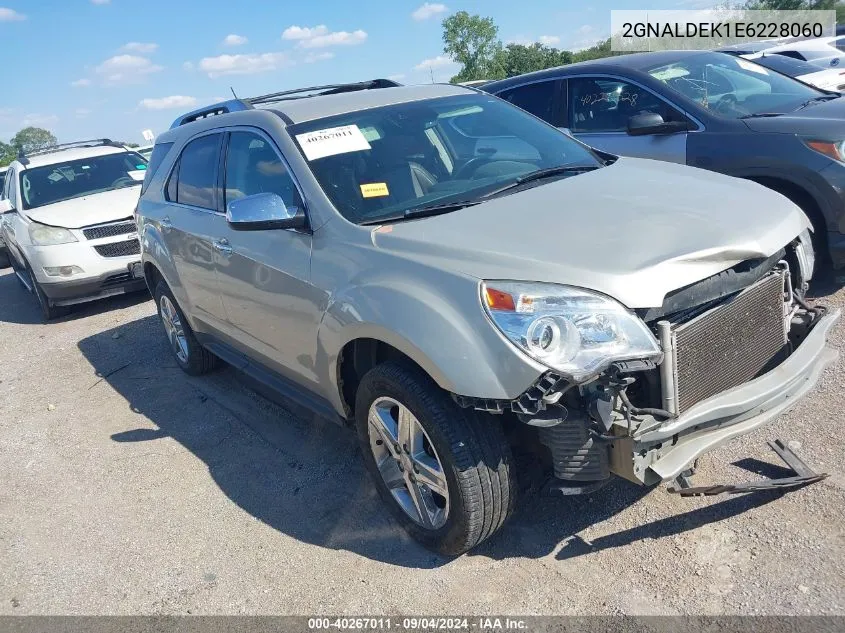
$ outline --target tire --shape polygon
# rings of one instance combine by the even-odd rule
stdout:
[[[27,263],[26,272],[29,276],[32,291],[36,298],[43,318],[45,322],[57,319],[68,314],[70,310],[67,306],[54,306],[50,300],[44,292],[41,286],[38,282],[30,266]]]
[[[217,367],[219,361],[217,357],[200,345],[170,289],[164,281],[159,281],[155,289],[154,296],[160,318],[164,326],[175,360],[183,371],[190,375],[198,376],[211,372]],[[176,330],[169,329],[168,323],[172,324]],[[182,333],[183,341],[179,340],[178,333]]]
[[[510,516],[516,501],[517,487],[512,472],[511,452],[499,421],[492,416],[461,408],[421,370],[389,361],[372,369],[362,379],[356,395],[355,418],[358,437],[364,461],[384,502],[405,530],[425,547],[445,556],[458,556],[475,547],[498,531]],[[421,511],[416,510],[416,519],[402,506],[400,493],[413,500],[412,485],[408,459],[419,474],[413,455],[420,443],[413,440],[410,455],[406,447],[394,445],[394,449],[404,449],[406,468],[399,467],[400,462],[379,439],[387,436],[370,430],[369,415],[394,415],[394,409],[387,409],[392,401],[406,408],[423,431],[424,459],[437,462],[449,496],[439,495],[423,484],[428,500],[434,500],[441,519],[444,502],[447,511],[441,525],[432,518],[427,526],[420,521]],[[378,464],[384,469],[397,467],[392,477],[383,476]],[[393,486],[388,487],[387,478],[392,478]]]

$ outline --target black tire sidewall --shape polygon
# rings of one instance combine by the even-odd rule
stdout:
[[[361,382],[356,399],[355,423],[363,460],[375,483],[380,496],[396,519],[411,536],[427,547],[442,553],[451,549],[453,543],[461,542],[466,531],[468,518],[460,484],[457,478],[459,470],[450,443],[432,418],[438,414],[429,410],[428,405],[411,389],[402,384],[387,377],[386,372],[378,371],[387,365],[378,367],[367,374]],[[379,397],[391,397],[405,406],[411,411],[427,433],[441,462],[447,481],[449,496],[449,512],[446,523],[436,530],[429,530],[414,522],[396,502],[379,472],[370,445],[368,426],[369,407]],[[437,396],[442,396],[438,387],[426,380],[418,387],[438,390]],[[464,412],[455,406],[453,411],[441,411],[437,413],[460,415]],[[419,380],[420,373],[407,369],[408,378]],[[445,404],[440,400],[438,408]],[[470,441],[466,437],[461,441]]]
[[[164,281],[159,281],[155,289],[154,295],[158,316],[162,323],[162,328],[164,328],[161,310],[161,300],[162,296],[166,296],[177,312],[179,317],[186,337],[188,349],[188,355],[187,362],[182,361],[171,348],[170,350],[173,358],[181,368],[188,373],[196,373],[195,360],[197,357],[199,344],[196,340],[188,323],[172,292],[168,286]],[[168,347],[170,347],[170,342],[168,338]]]

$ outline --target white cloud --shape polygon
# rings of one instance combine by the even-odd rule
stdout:
[[[12,9],[0,7],[0,22],[21,21],[27,19],[26,16]]]
[[[130,42],[121,47],[123,51],[145,54],[150,54],[155,52],[158,48],[158,44],[154,43]]]
[[[417,21],[423,21],[447,11],[446,5],[439,3],[430,3],[426,2],[416,9],[411,15],[412,18]]]
[[[424,60],[420,63],[414,66],[414,70],[421,71],[425,70],[441,68],[455,63],[449,57],[442,55],[433,58]]]
[[[48,128],[58,123],[59,117],[55,115],[48,115],[36,113],[32,113],[24,116],[24,117],[21,123],[24,128],[30,126],[37,127]]]
[[[560,43],[561,39],[559,36],[542,35],[538,38],[538,42],[546,46],[556,46]]]
[[[110,0],[91,0],[91,3],[97,5],[105,5],[110,3]]]
[[[578,30],[578,33],[582,35],[586,35],[593,32],[594,28],[590,25],[588,24],[584,24],[586,25],[582,25]]]
[[[331,59],[335,56],[333,52],[327,52],[315,53],[309,53],[304,59],[304,63],[314,63],[319,61],[323,61]]]
[[[234,34],[228,34],[224,39],[222,43],[224,47],[225,46],[232,47],[244,45],[248,42],[248,38],[240,35]]]
[[[197,66],[201,71],[205,72],[212,78],[220,76],[236,74],[254,74],[276,70],[293,64],[285,53],[277,52],[277,53],[222,55],[215,57],[202,58]]]
[[[282,35],[282,39],[289,40],[301,40],[310,39],[314,37],[327,34],[329,29],[324,25],[319,25],[312,28],[294,25],[286,28]]]
[[[401,73],[390,75],[386,78],[389,79],[389,80],[399,82],[405,78],[405,74]]]
[[[163,67],[152,63],[148,58],[133,55],[125,54],[115,56],[108,59],[101,63],[95,70],[97,74],[102,75],[107,83],[129,83],[138,81],[147,75],[161,71]]]
[[[91,110],[87,108],[78,108],[75,110],[75,114],[77,118],[84,118],[91,114]]]
[[[330,32],[326,25],[320,25],[313,27],[302,27],[294,25],[285,29],[281,39],[297,41],[300,48],[320,48],[343,45],[356,45],[364,42],[368,36],[366,32],[360,29],[350,32],[344,31]]]
[[[159,98],[148,98],[142,99],[139,103],[139,107],[149,110],[162,110],[178,108],[190,108],[196,106],[198,100],[194,97],[188,96],[175,95]]]
[[[87,87],[91,85],[91,80],[86,78],[82,78],[71,82],[71,87]]]
[[[195,66],[194,66],[193,62],[189,61],[185,61],[182,66],[183,70],[190,72],[194,70]]]

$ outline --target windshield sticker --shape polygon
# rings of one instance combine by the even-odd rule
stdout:
[[[312,161],[321,158],[350,152],[368,150],[372,148],[357,125],[344,126],[320,130],[296,135],[297,139],[308,161]]]
[[[145,170],[133,170],[127,172],[127,175],[135,181],[143,181],[145,177]]]
[[[740,58],[736,58],[737,65],[741,68],[753,72],[764,75],[769,75],[768,71],[764,68],[753,63]]]
[[[64,179],[64,176],[60,173],[53,171],[48,177],[48,179],[54,183]]]
[[[363,198],[381,197],[388,196],[389,194],[388,188],[386,183],[372,183],[368,184],[361,184],[360,187]]]
[[[138,164],[134,167],[136,167],[136,170],[140,170],[142,171],[147,169],[147,166],[144,164]]]

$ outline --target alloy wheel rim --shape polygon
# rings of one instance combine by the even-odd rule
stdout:
[[[425,529],[436,530],[446,523],[450,510],[448,484],[442,464],[432,442],[420,423],[410,410],[393,398],[381,397],[374,401],[368,412],[368,426],[370,445],[379,473],[392,496],[408,517]]]
[[[187,340],[181,320],[178,313],[173,304],[167,296],[162,296],[160,302],[160,312],[162,321],[171,347],[179,360],[183,363],[188,363],[188,347]]]

